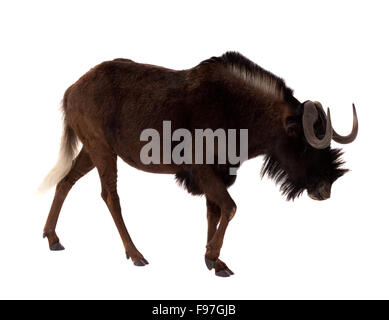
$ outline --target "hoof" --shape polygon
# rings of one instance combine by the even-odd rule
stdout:
[[[221,277],[228,277],[234,274],[229,268],[225,268],[227,269],[218,270],[220,271],[215,272],[215,275]]]
[[[218,259],[216,260],[212,260],[206,257],[205,258],[205,263],[207,267],[209,270],[214,269],[215,269],[215,275],[221,277],[228,277],[234,274],[226,265],[225,263]]]
[[[137,266],[144,266],[148,264],[149,264],[147,260],[143,258],[142,258],[140,259],[139,259],[135,261],[134,260],[134,265]]]
[[[210,270],[214,268],[216,263],[216,261],[214,260],[209,259],[205,257],[205,263],[208,269]]]
[[[53,251],[60,251],[66,249],[60,244],[62,243],[58,242],[56,243],[55,243],[50,246],[50,250]]]

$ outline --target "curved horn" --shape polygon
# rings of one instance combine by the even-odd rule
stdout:
[[[358,132],[358,120],[355,106],[353,103],[353,125],[351,133],[349,135],[343,136],[339,135],[333,128],[333,140],[341,144],[347,144],[353,142],[357,136]]]
[[[322,139],[318,139],[315,134],[314,129],[314,125],[318,118],[318,112],[314,103],[308,100],[304,105],[303,120],[302,118],[303,128],[304,134],[307,141],[311,146],[317,149],[323,149],[329,146],[332,138],[332,127],[331,122],[330,111],[331,110],[327,109],[326,124],[326,131],[324,136]]]

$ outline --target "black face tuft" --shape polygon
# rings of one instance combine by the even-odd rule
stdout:
[[[268,175],[271,179],[275,180],[276,184],[280,184],[280,191],[286,196],[287,200],[293,200],[302,194],[304,190],[311,192],[315,190],[322,182],[331,184],[349,170],[341,168],[343,162],[341,158],[343,152],[339,149],[331,149],[329,148],[321,150],[315,149],[311,147],[304,142],[288,141],[285,145],[280,145],[270,154],[266,155],[264,164],[261,171],[261,176]]]
[[[328,148],[323,150],[319,150],[311,148],[309,148],[303,156],[307,167],[307,187],[308,191],[313,190],[319,183],[323,181],[327,182],[331,184],[335,182],[338,178],[345,174],[348,170],[341,167],[344,163],[341,157],[343,153],[341,149],[334,149]]]

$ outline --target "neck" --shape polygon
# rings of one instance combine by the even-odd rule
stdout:
[[[261,95],[251,97],[241,109],[241,115],[239,128],[248,128],[248,158],[250,159],[260,155],[272,153],[275,147],[279,144],[280,140],[286,137],[285,129],[283,124],[286,114],[290,112],[291,108],[288,102],[281,100],[268,99],[268,98]]]
[[[236,101],[242,101],[236,113],[240,116],[239,122],[239,128],[248,128],[249,140],[249,144],[248,157],[252,158],[262,154],[268,154],[281,139],[285,138],[285,134],[284,121],[288,116],[296,114],[297,107],[300,103],[293,96],[293,91],[285,85],[284,80],[267,71],[238,53],[231,52],[227,52],[220,59],[226,68],[230,82],[233,94],[238,96]]]

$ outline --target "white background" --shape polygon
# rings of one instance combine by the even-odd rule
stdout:
[[[1,110],[0,298],[73,298],[168,299],[203,298],[296,299],[389,298],[389,232],[387,152],[388,138],[388,10],[385,1],[333,1],[272,1],[267,3],[238,1],[139,1],[13,1],[0,4],[1,48],[0,52]],[[351,129],[352,115],[351,103],[355,101],[360,121],[358,140],[344,148],[347,167],[353,170],[335,183],[331,200],[316,202],[304,195],[294,202],[285,202],[273,182],[259,177],[262,158],[253,159],[243,165],[230,192],[238,206],[237,214],[228,228],[221,257],[236,274],[231,278],[219,278],[206,269],[203,259],[206,239],[205,198],[190,196],[174,182],[173,176],[147,174],[119,162],[119,191],[124,217],[134,242],[151,264],[139,269],[126,259],[120,238],[108,210],[100,196],[100,184],[96,169],[78,182],[67,198],[60,217],[57,231],[66,251],[51,253],[41,235],[53,196],[53,190],[42,196],[33,195],[37,186],[56,160],[62,128],[59,103],[66,88],[92,67],[105,60],[121,57],[177,69],[189,68],[210,57],[220,55],[229,49],[239,51],[263,67],[284,78],[299,100],[318,100],[331,108],[334,127],[343,135]]]

